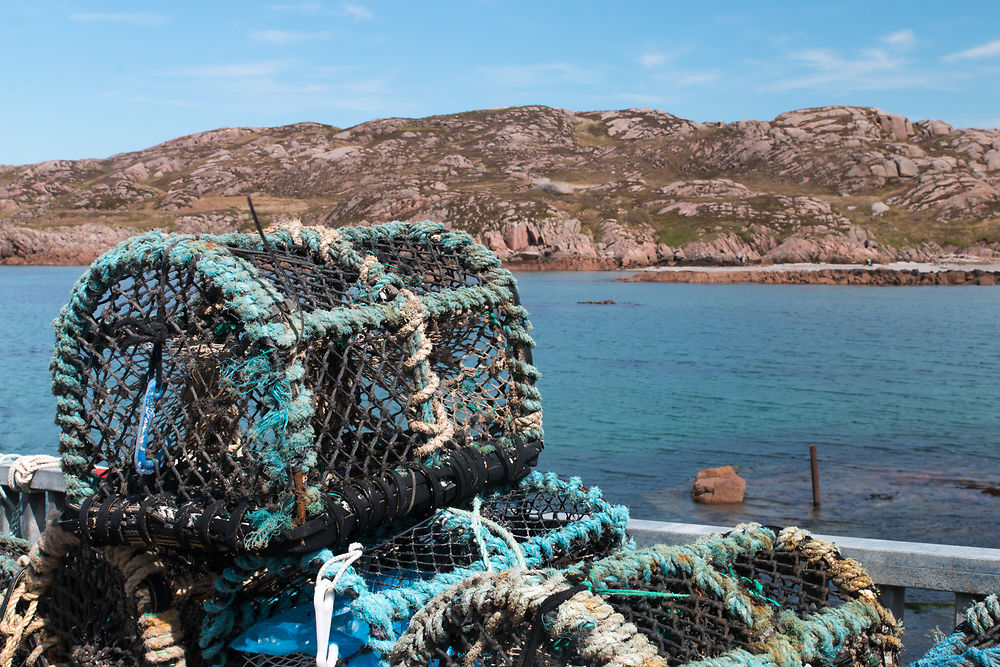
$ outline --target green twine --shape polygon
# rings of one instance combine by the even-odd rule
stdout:
[[[777,608],[781,607],[780,603],[773,599],[763,595],[763,585],[757,580],[737,575],[730,564],[728,567],[729,572],[732,577],[746,582],[751,585],[752,590],[750,591],[751,595],[758,598],[769,602]]]
[[[594,587],[592,583],[588,581],[584,581],[580,584],[591,590],[594,594],[623,596],[636,597],[647,597],[669,599],[679,599],[691,597],[687,594],[675,593],[637,589],[625,589]]]

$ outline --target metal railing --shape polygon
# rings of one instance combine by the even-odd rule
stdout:
[[[48,468],[35,471],[27,492],[8,484],[11,463],[2,463],[0,467],[0,485],[2,492],[2,512],[0,512],[0,533],[18,535],[33,542],[39,538],[47,522],[46,518],[63,510],[65,485],[62,470]]]
[[[837,545],[842,553],[861,562],[880,589],[882,602],[901,620],[903,616],[906,589],[911,588],[951,592],[955,595],[955,621],[973,601],[989,594],[1000,594],[1000,549],[995,549],[824,535],[818,535]],[[37,540],[49,517],[60,512],[64,504],[64,477],[59,469],[44,469],[36,472],[26,492],[7,485],[9,464],[0,464],[0,484],[5,494],[3,511],[0,515],[0,533],[18,533],[26,539]],[[688,544],[709,533],[730,530],[726,527],[632,519],[628,528],[640,546],[658,543],[673,544]]]

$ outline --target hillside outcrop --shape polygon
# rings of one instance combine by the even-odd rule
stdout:
[[[661,263],[716,264],[811,262],[920,261],[957,253],[1000,258],[1000,131],[959,129],[937,120],[915,121],[873,108],[837,106],[792,111],[770,121],[696,122],[650,109],[580,112],[542,107],[506,108],[416,119],[378,119],[345,129],[312,122],[274,128],[225,128],[174,139],[157,146],[104,159],[54,160],[25,166],[0,166],[0,263],[83,263],[125,237],[151,227],[194,233],[248,228],[244,197],[251,194],[266,224],[282,217],[331,226],[429,218],[471,232],[514,268],[633,268]]]

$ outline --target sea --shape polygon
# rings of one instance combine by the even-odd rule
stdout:
[[[580,477],[587,486],[599,486],[610,500],[630,506],[632,517],[725,526],[752,520],[774,526],[796,525],[827,534],[1000,548],[1000,287],[864,287],[803,285],[700,285],[614,282],[619,273],[517,273],[520,295],[534,326],[534,362],[541,371],[546,444],[538,468]],[[56,453],[57,436],[48,367],[53,340],[52,323],[83,267],[0,267],[0,453]],[[691,485],[699,469],[731,464],[748,482],[745,503],[737,506],[705,506],[691,502]],[[818,451],[820,506],[812,505],[809,446]],[[917,596],[911,614],[948,603]]]

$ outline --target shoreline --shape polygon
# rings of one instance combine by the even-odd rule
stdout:
[[[802,264],[713,267],[659,267],[637,270],[630,275],[617,278],[617,282],[643,282],[705,284],[732,284],[736,283],[889,286],[934,285],[1000,285],[1000,263],[976,261],[949,260],[931,263],[901,262],[868,266],[856,264]]]

